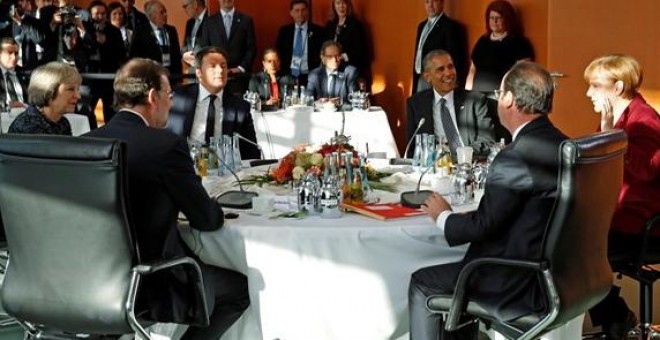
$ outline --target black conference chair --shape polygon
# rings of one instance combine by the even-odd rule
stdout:
[[[157,263],[140,263],[136,241],[127,210],[126,144],[120,141],[77,137],[22,135],[1,135],[0,140],[0,208],[6,232],[9,251],[9,262],[0,295],[5,310],[25,328],[27,338],[73,337],[77,334],[93,334],[108,335],[136,333],[143,339],[151,339],[137,319],[140,313],[136,307],[136,299],[142,276],[177,266],[196,274],[197,280],[190,294],[202,302],[196,311],[201,316],[195,325],[208,325],[208,313],[205,303],[200,269],[195,261],[185,257]]]
[[[563,142],[560,152],[560,173],[558,177],[558,196],[549,219],[542,246],[542,257],[539,261],[501,258],[482,258],[468,263],[459,275],[454,294],[433,296],[427,298],[427,307],[433,312],[447,314],[445,328],[451,332],[468,323],[459,324],[460,317],[469,316],[472,322],[478,319],[510,339],[533,339],[577,317],[599,302],[610,290],[613,277],[607,257],[607,236],[611,218],[619,193],[623,176],[623,158],[627,145],[627,140],[623,131],[611,131]],[[492,313],[477,301],[472,299],[467,283],[472,273],[481,266],[504,266],[516,268],[531,275],[538,275],[539,283],[546,295],[548,309],[539,313],[532,312],[515,320],[504,321],[494,318]]]
[[[660,245],[649,244],[649,237],[654,229],[660,228],[660,214],[657,214],[648,220],[643,234],[640,240],[639,251],[636,253],[610,254],[610,260],[614,271],[619,273],[619,278],[623,275],[635,280],[639,283],[639,314],[640,320],[639,339],[647,339],[653,332],[651,328],[653,317],[653,286],[654,282],[660,279],[660,271],[650,266],[660,264]]]

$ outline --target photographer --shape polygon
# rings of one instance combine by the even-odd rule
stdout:
[[[97,48],[95,29],[90,22],[83,22],[77,14],[76,8],[70,7],[63,7],[47,6],[41,9],[42,20],[49,22],[48,34],[43,44],[44,50],[43,60],[46,62],[53,61],[59,61],[76,67],[80,73],[88,73],[90,70],[90,58]],[[76,113],[82,114],[88,117],[91,129],[95,129],[97,125],[94,109],[90,107],[89,100],[89,86],[83,85],[80,90],[81,94],[85,100],[80,100],[76,108]]]
[[[108,20],[108,7],[102,0],[92,0],[88,8],[97,46],[91,55],[87,69],[88,73],[114,74],[119,68],[126,58],[126,52],[121,33],[119,29],[110,24]],[[104,121],[108,122],[115,113],[112,107],[113,99],[113,80],[112,77],[108,79],[84,79],[83,84],[89,85],[90,89],[89,99],[83,97],[83,102],[88,102],[90,110],[93,111],[99,99],[103,102],[103,109]]]
[[[11,37],[17,42],[19,49],[19,54],[18,65],[27,71],[32,70],[38,66],[39,60],[36,46],[42,42],[46,35],[46,29],[42,23],[31,14],[31,3],[27,0],[13,0],[0,3],[0,37]]]

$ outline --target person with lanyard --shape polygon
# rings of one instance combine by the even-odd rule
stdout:
[[[144,24],[135,28],[133,40],[129,54],[131,58],[137,57],[151,59],[160,63],[168,69],[171,77],[176,78],[180,77],[182,70],[182,57],[176,28],[167,24],[167,10],[164,4],[158,0],[148,0],[144,6],[145,12],[149,20],[147,24]]]
[[[434,50],[441,49],[449,52],[456,65],[457,78],[460,84],[465,78],[465,63],[467,47],[465,31],[461,25],[456,21],[448,17],[444,10],[444,0],[423,0],[427,14],[427,19],[418,25],[417,32],[414,55],[412,93],[420,92],[431,87],[429,83],[424,80],[423,73],[422,61],[426,54]]]
[[[279,30],[276,42],[276,48],[282,60],[282,73],[291,75],[297,80],[297,84],[303,85],[307,84],[309,71],[320,66],[320,52],[324,36],[322,27],[309,21],[309,4],[307,0],[292,0],[290,4],[290,14],[294,22],[290,24],[283,26]]]
[[[188,74],[195,75],[194,61],[195,59],[194,52],[198,45],[202,30],[202,27],[205,23],[208,16],[208,12],[205,4],[205,0],[182,0],[182,7],[189,18],[186,24],[183,44],[182,49],[182,60],[188,64]]]

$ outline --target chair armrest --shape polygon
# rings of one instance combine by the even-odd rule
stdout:
[[[460,328],[460,317],[463,313],[467,305],[466,297],[467,293],[467,281],[477,268],[486,265],[495,265],[511,267],[516,267],[541,272],[547,268],[547,263],[544,261],[540,262],[499,258],[479,258],[466,264],[459,274],[451,305],[449,310],[449,314],[445,323],[445,329],[452,331]]]
[[[197,325],[202,326],[209,326],[209,314],[205,295],[203,277],[198,263],[193,259],[189,257],[180,257],[178,258],[168,259],[160,261],[156,261],[149,263],[142,263],[135,266],[132,269],[133,278],[131,283],[131,287],[127,301],[127,308],[131,314],[131,318],[137,323],[134,312],[135,300],[137,294],[137,290],[141,277],[145,275],[149,275],[160,271],[169,269],[180,266],[188,266],[192,268],[194,272],[193,284],[195,289],[192,293],[197,297],[196,301],[198,302],[201,314],[197,320]]]
[[[647,254],[648,244],[651,233],[653,230],[660,227],[660,214],[656,214],[649,219],[646,223],[642,236],[642,241],[640,249],[639,256],[637,260],[636,267],[637,271],[640,271],[645,261]]]
[[[166,269],[169,269],[181,265],[189,265],[193,266],[201,279],[201,271],[196,261],[189,257],[181,257],[178,258],[156,261],[149,263],[142,263],[135,266],[132,270],[142,275],[146,275]]]

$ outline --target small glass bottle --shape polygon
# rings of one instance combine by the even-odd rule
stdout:
[[[320,218],[339,218],[342,216],[342,212],[340,209],[341,194],[337,186],[337,177],[334,175],[330,175],[323,183],[320,190],[319,200],[320,210]]]
[[[413,156],[413,161],[412,163],[413,167],[419,167],[422,159],[423,150],[422,135],[417,133],[414,137],[415,141],[415,148]]]
[[[238,135],[234,135],[232,139],[233,139],[232,143],[233,161],[233,170],[239,172],[242,168],[240,148],[240,140]]]
[[[348,180],[347,176],[344,174],[343,178],[343,182],[341,187],[341,191],[342,203],[345,204],[351,204],[352,202],[351,191],[351,187]]]
[[[223,138],[222,147],[223,152],[222,153],[224,157],[223,159],[226,172],[230,172],[229,169],[234,170],[234,164],[233,141],[231,136],[227,135],[223,135],[222,138]]]
[[[218,172],[218,137],[210,137],[209,141],[208,152],[208,162],[207,160],[209,174],[216,175]]]
[[[350,189],[351,193],[351,197],[352,203],[359,204],[363,204],[364,202],[364,191],[362,185],[361,175],[359,171],[357,171],[356,170],[354,179]]]

